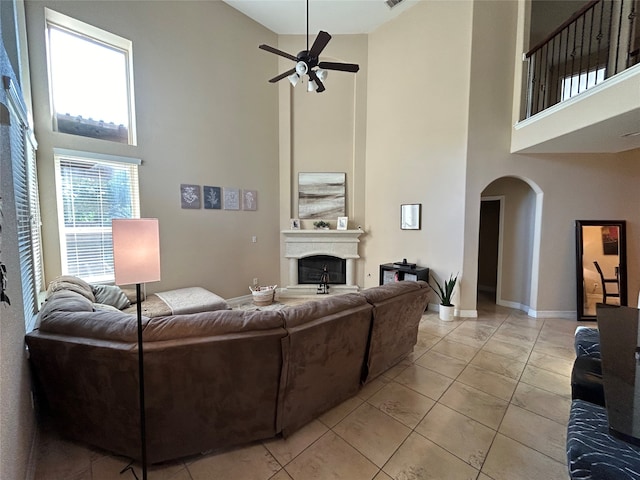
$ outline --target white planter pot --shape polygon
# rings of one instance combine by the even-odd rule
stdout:
[[[454,319],[455,315],[455,306],[448,306],[440,305],[439,308],[439,318],[444,321],[451,321]]]

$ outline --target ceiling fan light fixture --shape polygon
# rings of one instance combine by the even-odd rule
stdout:
[[[295,69],[297,74],[301,76],[306,74],[308,72],[308,68],[307,64],[303,61],[300,61],[296,63]]]
[[[323,69],[317,69],[316,73],[320,81],[324,82],[328,76],[328,71]]]
[[[310,79],[308,83],[307,90],[309,92],[314,92],[316,91],[318,87],[315,81]]]
[[[299,81],[300,80],[300,76],[296,73],[294,73],[287,77],[292,86],[295,87]]]

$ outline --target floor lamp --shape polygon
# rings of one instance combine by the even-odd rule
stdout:
[[[144,383],[144,365],[142,332],[141,283],[160,281],[159,225],[157,219],[144,218],[146,219],[112,219],[112,233],[115,279],[116,285],[125,285],[136,284],[138,335],[139,400],[140,415],[141,457],[143,480],[147,480],[146,431]]]

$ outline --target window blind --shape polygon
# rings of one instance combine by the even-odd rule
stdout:
[[[38,294],[43,287],[40,224],[40,216],[35,157],[35,151],[36,143],[28,126],[26,111],[20,92],[14,82],[8,77],[3,77],[3,82],[7,95],[10,114],[10,135],[12,168],[17,226],[17,237],[21,276],[21,282],[25,322],[28,331],[32,327],[35,315],[38,310]]]
[[[62,268],[62,273],[79,277],[90,283],[106,283],[114,280],[111,222],[113,218],[140,218],[138,182],[138,169],[135,163],[95,159],[69,155],[55,155],[55,161]]]

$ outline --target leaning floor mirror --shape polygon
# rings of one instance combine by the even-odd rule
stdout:
[[[577,320],[596,320],[596,303],[627,306],[626,227],[625,220],[576,220],[576,276],[577,298]]]

